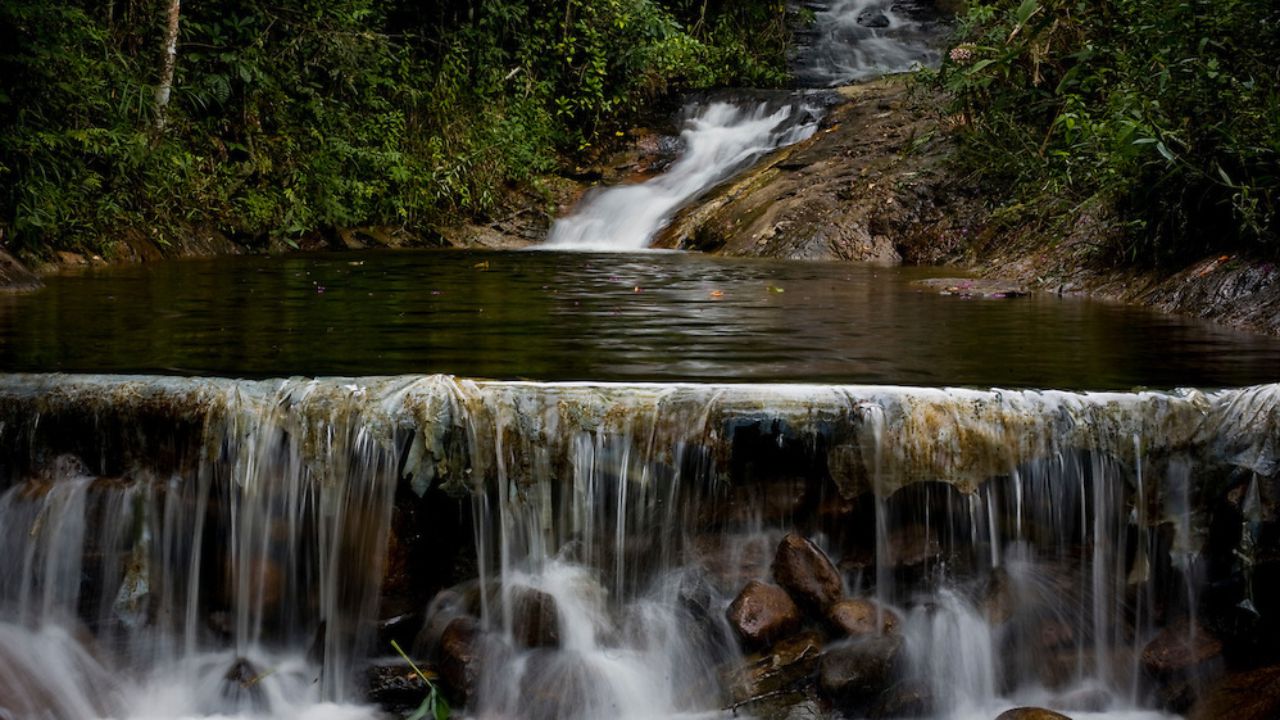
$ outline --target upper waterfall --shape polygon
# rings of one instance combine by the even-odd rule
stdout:
[[[770,151],[810,137],[817,128],[814,109],[802,107],[798,99],[796,104],[776,107],[767,102],[753,102],[746,106],[720,101],[688,107],[690,117],[682,134],[684,152],[667,172],[646,182],[598,190],[581,203],[572,214],[555,222],[543,248],[560,250],[633,251],[647,248],[655,235],[681,205],[716,185]]]

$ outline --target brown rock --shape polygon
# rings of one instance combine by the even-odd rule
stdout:
[[[453,619],[447,626],[441,636],[438,651],[438,663],[440,676],[445,685],[453,692],[454,696],[463,700],[471,696],[475,689],[479,676],[480,645],[479,640],[481,633],[478,622],[473,617],[464,616]]]
[[[837,601],[842,596],[842,583],[839,573],[826,555],[813,543],[793,532],[787,534],[778,546],[772,568],[774,579],[800,603],[811,610],[824,611]]]
[[[777,586],[754,580],[747,584],[730,605],[727,612],[728,621],[744,644],[749,647],[756,648],[766,646],[781,638],[793,633],[799,628],[801,618],[799,609],[785,590]]]
[[[38,289],[42,284],[39,279],[15,258],[4,250],[0,248],[0,291],[9,290],[18,291]]]
[[[898,615],[888,608],[881,609],[875,602],[864,599],[846,599],[835,603],[828,611],[827,619],[834,631],[844,636],[861,636],[879,634],[890,634],[896,631],[900,623]]]
[[[560,642],[560,625],[556,601],[551,595],[536,589],[524,587],[517,587],[512,589],[513,633],[516,642],[528,648],[549,647],[558,647]]]
[[[1222,644],[1218,639],[1196,624],[1177,624],[1164,629],[1141,652],[1141,666],[1145,680],[1164,708],[1179,713],[1184,713],[1193,705],[1205,683],[1218,675],[1222,668]]]
[[[832,647],[823,656],[819,663],[818,682],[820,692],[845,714],[858,715],[867,712],[873,704],[881,700],[889,688],[896,682],[902,655],[903,639],[896,634],[864,637]]]
[[[996,720],[1072,720],[1067,716],[1044,708],[1034,707],[1021,707],[1012,709],[1006,711],[997,716]]]
[[[735,702],[749,702],[756,698],[777,695],[800,684],[814,672],[822,652],[823,640],[817,632],[804,632],[779,641],[768,651],[749,656],[729,676],[728,686]]]
[[[1178,624],[1164,629],[1143,649],[1141,658],[1143,669],[1153,677],[1168,677],[1185,674],[1221,657],[1222,645],[1213,635],[1197,625]]]
[[[1225,718],[1236,720],[1273,720],[1280,717],[1280,665],[1247,671],[1228,674],[1208,687],[1188,715],[1189,720],[1219,720]]]
[[[882,695],[868,714],[875,720],[887,720],[891,718],[920,718],[934,715],[935,705],[932,691],[927,684],[920,681],[905,681],[898,684]]]
[[[894,530],[889,537],[888,558],[889,566],[897,568],[910,568],[929,562],[938,560],[941,556],[941,546],[936,537],[923,526],[913,525]]]

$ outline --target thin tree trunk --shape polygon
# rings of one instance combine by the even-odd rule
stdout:
[[[168,104],[170,99],[176,62],[180,9],[180,0],[169,0],[165,31],[163,38],[163,53],[160,79],[155,92],[155,126],[158,131],[164,129]]]

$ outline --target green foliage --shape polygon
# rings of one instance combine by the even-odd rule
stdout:
[[[1275,225],[1280,193],[1280,28],[1280,6],[1266,0],[999,0],[972,4],[960,22],[958,41],[935,78],[955,97],[955,108],[969,120],[968,162],[983,180],[1010,188],[1015,199],[1066,198],[1066,208],[1092,198],[1112,203],[1132,227],[1122,251],[1127,258],[1158,262],[1231,247],[1276,255],[1280,250]]]
[[[422,671],[394,639],[390,642],[393,648],[409,665],[412,670],[421,678],[428,688],[428,692],[421,705],[413,712],[405,720],[448,720],[451,716],[451,708],[440,692],[438,687],[433,681],[434,676]]]
[[[77,246],[95,249],[106,239],[132,226],[162,240],[201,224],[247,240],[293,239],[328,228],[376,223],[422,227],[459,214],[482,216],[498,205],[503,187],[553,170],[661,94],[718,84],[779,84],[785,67],[785,10],[778,0],[739,3],[711,0],[448,0],[431,4],[404,0],[302,0],[290,3],[224,0],[183,4],[176,76],[164,133],[152,129],[152,98],[158,73],[164,0],[5,1],[0,8],[0,188],[0,219],[26,249]]]

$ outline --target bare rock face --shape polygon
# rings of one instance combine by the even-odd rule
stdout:
[[[842,597],[842,584],[840,575],[828,557],[815,544],[793,532],[784,537],[777,550],[772,568],[774,579],[802,605],[813,611],[824,612]]]
[[[896,683],[902,661],[903,639],[897,635],[864,637],[830,648],[819,662],[818,679],[819,691],[841,711],[850,715],[863,715],[885,695],[886,691]]]
[[[747,584],[730,605],[727,612],[728,621],[745,646],[752,648],[764,647],[795,632],[800,626],[801,617],[800,610],[787,592],[780,587],[753,580]]]
[[[1044,708],[1034,707],[1021,707],[1012,709],[1006,711],[997,716],[996,720],[1072,720],[1067,716]]]
[[[881,634],[890,634],[895,633],[901,622],[896,613],[887,608],[881,608],[874,602],[864,599],[844,599],[833,604],[827,613],[827,620],[834,632],[842,636],[853,637]]]

